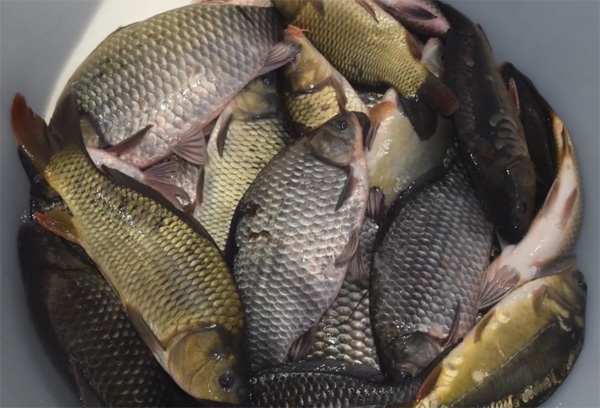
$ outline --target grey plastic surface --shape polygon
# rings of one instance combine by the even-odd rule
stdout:
[[[484,27],[498,62],[509,60],[533,79],[538,88],[562,118],[571,132],[579,158],[584,180],[585,208],[584,222],[577,248],[578,263],[588,282],[587,334],[583,351],[571,375],[545,406],[558,407],[600,407],[599,303],[599,215],[600,93],[600,4],[596,1],[449,1]],[[45,112],[52,92],[65,63],[99,8],[98,1],[0,1],[0,77],[1,93],[0,116],[0,148],[1,284],[1,334],[0,405],[25,407],[78,406],[78,400],[67,384],[61,379],[45,354],[29,319],[17,260],[16,235],[27,204],[28,182],[18,160],[9,122],[10,103],[15,92],[23,93],[32,107],[40,113]],[[137,1],[135,7],[147,7],[147,1]]]

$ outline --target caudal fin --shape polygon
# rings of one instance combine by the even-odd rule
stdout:
[[[11,123],[15,137],[38,171],[42,174],[49,163],[52,156],[61,151],[69,149],[85,151],[80,126],[77,102],[72,94],[65,95],[59,102],[49,127],[42,118],[32,111],[21,94],[16,94],[13,100],[11,112]]]

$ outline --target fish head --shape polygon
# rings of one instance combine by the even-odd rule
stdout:
[[[369,120],[365,114],[358,112],[350,112],[346,111],[337,115],[310,133],[307,140],[308,148],[317,156],[337,166],[347,166],[358,157],[364,154],[363,147],[363,132],[367,132],[369,127]]]
[[[305,36],[303,30],[297,27],[289,25],[284,32],[284,41],[301,46],[300,51],[291,62],[283,68],[284,77],[286,82],[286,87],[290,89],[292,93],[308,93],[317,91],[330,77],[333,71],[332,67],[329,63],[316,49]]]
[[[277,90],[277,81],[276,72],[273,71],[269,73],[253,80],[236,96],[235,102],[235,106],[233,114],[235,117],[247,120],[254,120],[269,117],[277,113],[281,102]]]
[[[392,342],[389,346],[394,350],[390,355],[391,359],[387,364],[391,366],[391,370],[395,375],[394,381],[402,382],[408,379],[416,376],[436,358],[440,354],[441,350],[440,342],[435,339],[426,333],[415,332],[399,338]]]
[[[198,399],[230,404],[240,404],[247,400],[247,391],[246,386],[247,380],[242,357],[241,341],[238,335],[231,334],[221,326],[214,325],[210,327],[184,333],[172,341],[173,345],[168,350],[168,371],[179,386],[192,396]]]

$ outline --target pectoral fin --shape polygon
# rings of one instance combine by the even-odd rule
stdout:
[[[44,214],[36,212],[34,216],[38,223],[51,232],[69,241],[79,245],[78,234],[77,230],[73,222],[73,217],[61,210],[55,208]]]

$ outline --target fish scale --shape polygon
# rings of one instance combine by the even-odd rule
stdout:
[[[240,218],[234,225],[226,253],[231,253],[233,245],[237,246],[234,264],[234,272],[243,301],[247,325],[248,355],[253,372],[286,361],[292,343],[316,324],[321,315],[332,302],[340,287],[348,264],[333,265],[343,251],[353,232],[359,230],[366,205],[366,170],[363,157],[354,171],[357,181],[356,189],[339,209],[334,210],[348,178],[347,171],[318,159],[308,150],[305,137],[287,147],[272,160],[247,190],[237,209],[234,218]]]
[[[103,142],[110,145],[118,144],[148,125],[153,125],[139,145],[122,155],[123,159],[139,167],[147,167],[167,156],[182,134],[195,122],[201,129],[215,119],[225,106],[262,68],[269,53],[281,38],[281,26],[275,11],[270,8],[207,4],[195,4],[168,11],[141,22],[122,27],[106,38],[90,55],[72,76],[63,93],[72,92],[76,94],[81,110],[100,131]],[[86,141],[90,142],[93,135],[86,135]]]
[[[418,333],[428,334],[436,345],[438,352],[454,321],[457,308],[460,303],[460,318],[456,335],[460,337],[473,326],[477,312],[477,300],[485,270],[489,262],[492,240],[492,226],[487,220],[464,173],[464,167],[459,162],[442,179],[426,187],[412,198],[398,211],[392,213],[387,231],[375,253],[370,294],[375,336],[382,368],[390,375],[396,375],[412,356],[401,356],[410,352],[403,343]],[[412,369],[412,376],[432,360],[436,354],[430,353]]]

